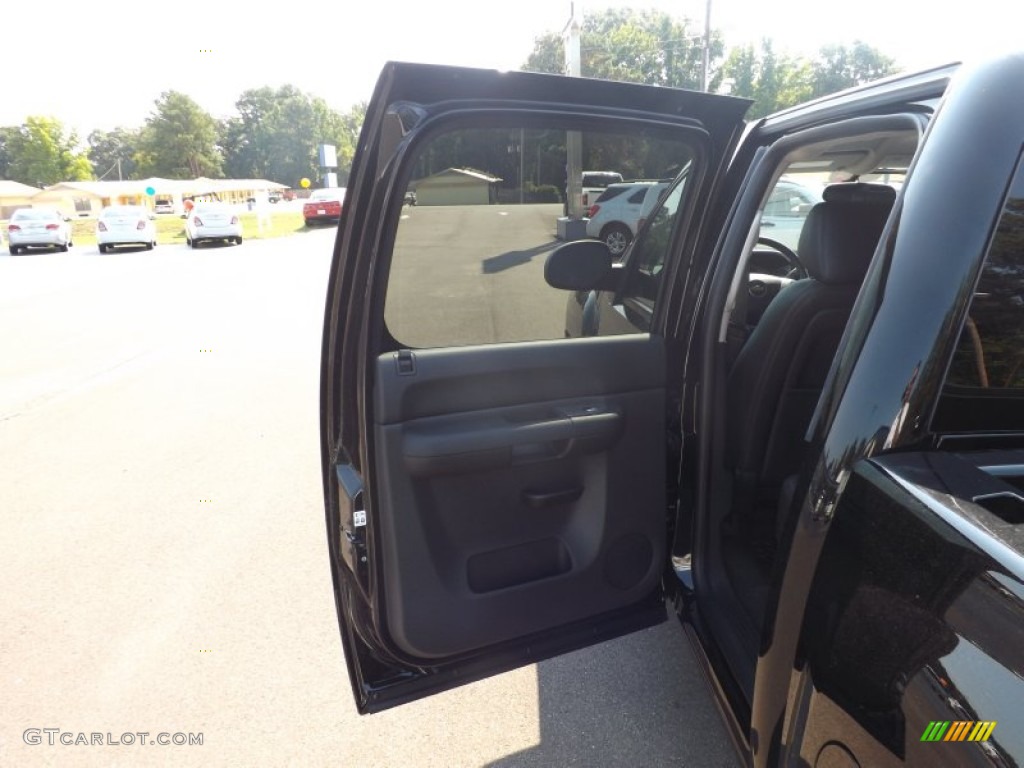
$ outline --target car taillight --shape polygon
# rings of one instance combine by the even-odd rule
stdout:
[[[198,216],[194,216],[193,219],[194,224],[198,226],[203,226],[203,222],[201,220]]]
[[[46,225],[46,229],[49,230],[55,230],[59,229],[59,225],[54,223],[52,223]]]
[[[105,225],[102,221],[99,221],[97,227],[98,231],[103,231],[103,232],[107,231],[107,227]]]
[[[587,213],[588,218],[593,218],[597,213],[600,209],[599,205],[595,203],[595,204],[590,207]]]
[[[144,230],[146,225],[144,221],[140,221],[137,225],[137,230]]]
[[[8,227],[8,232],[15,231],[21,231],[21,229],[19,225],[14,224],[10,224]]]
[[[233,226],[234,225],[238,224],[238,217],[233,215],[230,222]]]

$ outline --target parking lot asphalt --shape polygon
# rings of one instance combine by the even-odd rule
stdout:
[[[324,293],[334,231],[325,229],[286,238],[195,250],[177,246],[100,255],[94,247],[0,259],[0,441],[4,478],[0,486],[0,688],[0,765],[108,765],[484,766],[733,766],[732,751],[682,633],[674,620],[653,629],[491,678],[375,716],[356,715],[339,639],[327,559],[319,469],[318,380]],[[543,256],[530,250],[549,241],[548,217],[514,209],[495,223],[472,211],[480,234],[509,224],[507,244],[493,252],[439,247],[434,256],[462,266],[465,290],[445,302],[448,279],[441,270],[414,268],[425,306],[440,311],[496,295],[507,301],[507,310],[495,311],[486,332],[501,335],[518,317],[558,325],[565,304],[533,295]],[[479,306],[431,333],[456,331],[469,340],[481,328]],[[147,744],[164,733],[203,734],[202,746]],[[62,745],[59,733],[100,735],[120,743]],[[58,744],[26,744],[27,729],[58,729]],[[148,733],[128,744],[122,735]],[[416,307],[416,290],[402,296]]]

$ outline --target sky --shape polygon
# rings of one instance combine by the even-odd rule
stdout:
[[[573,4],[566,0],[516,0],[509,2],[446,0],[294,3],[283,0],[218,0],[162,4],[120,0],[48,0],[46,20],[41,23],[35,3],[18,1],[5,3],[3,24],[6,32],[0,59],[5,94],[0,103],[0,125],[18,125],[29,115],[51,115],[85,137],[93,128],[141,127],[163,90],[184,91],[217,118],[232,114],[237,97],[247,88],[292,84],[343,111],[370,97],[381,69],[389,59],[500,69],[518,69],[526,60],[538,35],[564,29]],[[711,26],[722,31],[729,47],[771,37],[778,52],[810,56],[824,44],[848,44],[860,39],[894,58],[901,67],[912,69],[983,56],[995,49],[1023,50],[1024,4],[1014,0],[982,0],[945,4],[915,0],[796,0],[711,0]],[[609,7],[652,8],[694,20],[695,32],[702,30],[707,0],[576,1],[577,13],[597,12]]]

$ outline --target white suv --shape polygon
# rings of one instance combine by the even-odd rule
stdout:
[[[623,177],[619,172],[601,171],[587,171],[582,174],[582,199],[584,208],[589,207],[604,191],[610,185],[616,183],[620,183],[624,181]]]
[[[588,210],[587,236],[605,241],[614,258],[620,257],[636,235],[642,220],[654,207],[661,195],[669,185],[669,181],[636,181],[609,185]]]

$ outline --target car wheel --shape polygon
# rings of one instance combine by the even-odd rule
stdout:
[[[154,242],[150,242],[146,243],[145,248],[147,250],[152,250],[154,246]]]
[[[602,233],[602,239],[606,244],[613,257],[617,257],[621,256],[628,246],[633,238],[632,232],[625,226],[621,224],[611,224]]]
[[[68,242],[58,246],[58,250],[61,252],[66,252],[69,250],[69,246]]]
[[[19,254],[20,252],[20,248],[15,246],[10,246],[9,251],[10,255],[15,256]]]
[[[243,241],[243,237],[239,236],[235,238],[235,243],[239,245],[241,245]]]
[[[101,254],[103,254],[107,252],[107,246],[103,244],[98,244],[98,249]]]
[[[186,243],[187,247],[192,247],[192,240],[186,236]]]

